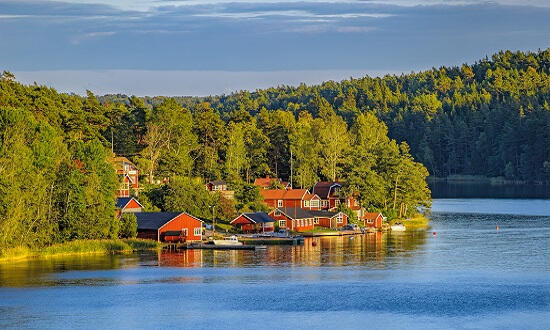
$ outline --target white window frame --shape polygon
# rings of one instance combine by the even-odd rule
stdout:
[[[283,200],[278,200],[277,203],[277,207],[283,207]]]
[[[335,206],[336,207],[340,205],[340,200],[339,199],[335,199],[335,204],[334,202]]]
[[[200,227],[195,227],[194,230],[194,236],[201,236],[202,234],[202,228]]]
[[[374,220],[372,219],[367,219],[367,221],[366,222],[370,224],[373,224],[374,222]]]
[[[336,219],[336,223],[338,224],[342,224],[344,221],[343,222],[343,218],[342,214],[339,214]]]
[[[314,224],[319,224],[319,218],[317,217],[315,218],[314,219]]]
[[[329,205],[329,201],[327,200],[322,200],[321,203],[321,207],[327,207]]]
[[[281,212],[277,210],[274,211],[274,216],[280,216],[281,214]]]
[[[308,200],[304,200],[304,207],[309,207],[310,205],[309,201]]]
[[[319,201],[317,200],[311,200],[310,205],[312,207],[319,207]]]
[[[279,227],[287,228],[286,227],[286,220],[279,220]]]

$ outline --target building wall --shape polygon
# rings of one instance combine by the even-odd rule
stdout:
[[[382,223],[383,221],[382,216],[379,215],[378,217],[371,222],[370,223],[368,218],[366,218],[364,219],[364,223],[365,227],[376,228],[382,228]]]
[[[314,229],[314,223],[313,218],[292,220],[292,219],[283,214],[275,215],[275,210],[268,214],[274,219],[279,222],[279,227],[283,229],[287,229],[295,231],[305,231]],[[286,220],[286,226],[280,226],[280,220]]]
[[[159,234],[161,235],[167,231],[181,231],[187,228],[187,232],[186,241],[198,241],[202,240],[202,222],[196,219],[195,219],[188,215],[183,213],[172,220],[159,229]],[[201,228],[201,235],[195,235],[194,233],[195,228]]]

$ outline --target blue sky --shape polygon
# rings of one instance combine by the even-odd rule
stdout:
[[[35,81],[56,87],[60,90],[81,93],[88,89],[100,94],[118,92],[141,95],[204,95],[230,92],[234,90],[261,88],[279,84],[314,83],[331,79],[337,80],[352,76],[406,72],[444,65],[458,65],[465,62],[472,62],[502,49],[521,50],[535,50],[550,47],[550,0],[449,1],[427,0],[405,0],[371,1],[366,0],[298,1],[265,0],[261,1],[229,0],[59,0],[0,0],[0,70],[11,70],[21,81],[29,83]]]

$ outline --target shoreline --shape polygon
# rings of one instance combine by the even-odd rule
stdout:
[[[487,184],[495,186],[504,185],[514,185],[518,186],[529,185],[537,185],[546,186],[550,185],[550,182],[536,181],[514,180],[510,180],[503,177],[490,177],[479,175],[451,175],[444,177],[430,176],[429,175],[426,180],[429,183],[439,183],[462,184]]]
[[[82,255],[101,254],[105,255],[121,253],[128,253],[140,251],[152,251],[162,249],[162,244],[152,240],[134,239],[104,239],[102,240],[77,240],[53,245],[38,249],[33,249],[26,247],[15,247],[5,250],[0,255],[0,263],[28,260],[28,259],[47,258],[75,255]]]

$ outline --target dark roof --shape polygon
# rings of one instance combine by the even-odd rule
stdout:
[[[269,217],[269,215],[264,212],[256,212],[252,213],[244,213],[243,215],[251,220],[256,223],[267,223],[276,221],[273,218]]]
[[[138,225],[138,229],[145,230],[157,230],[164,225],[179,215],[183,214],[183,212],[138,212],[134,213],[137,219]]]
[[[226,183],[225,181],[221,180],[216,180],[208,182],[209,184],[216,185],[225,185]]]
[[[118,197],[116,203],[116,207],[120,209],[124,208],[133,198],[141,207],[143,207],[139,201],[133,197]]]
[[[287,207],[285,208],[279,208],[275,209],[282,213],[293,219],[303,219],[311,218],[315,217],[311,215],[308,210],[300,208],[291,207]]]
[[[338,182],[334,182],[320,181],[315,184],[312,190],[313,193],[316,194],[323,199],[328,199],[330,195],[331,191],[331,187],[335,186],[335,185],[340,187],[343,185],[342,184]]]
[[[310,210],[309,213],[314,217],[331,218],[335,216],[341,212],[334,212],[323,210]]]
[[[167,236],[180,236],[182,233],[182,231],[167,231],[162,233],[164,234],[162,235]]]

